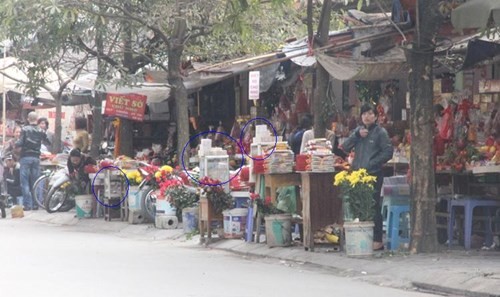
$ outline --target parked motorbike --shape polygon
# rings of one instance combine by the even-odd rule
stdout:
[[[84,182],[76,178],[71,176],[66,168],[60,170],[52,177],[54,181],[51,186],[46,198],[44,202],[44,206],[47,212],[51,213],[59,211],[63,212],[72,209],[75,205],[75,196],[82,192],[87,187],[87,183]]]

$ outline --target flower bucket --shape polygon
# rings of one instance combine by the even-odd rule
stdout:
[[[248,213],[248,208],[234,208],[236,209],[227,210],[223,211],[223,215],[224,219],[223,223],[224,231],[224,238],[234,238],[239,239],[243,238],[245,230],[246,225],[246,221]]]
[[[291,229],[291,221],[292,217],[291,214],[276,214],[272,215],[267,215],[265,218],[266,240],[268,247],[279,247],[290,246],[292,242]]]
[[[76,210],[76,214],[78,218],[90,218],[92,215],[92,203],[94,199],[94,195],[76,195],[75,198]]]
[[[127,200],[128,200],[128,206],[129,210],[140,210],[141,208],[141,201],[142,191],[140,191],[138,186],[130,186],[129,188]]]
[[[374,223],[370,221],[370,222],[344,222],[345,238],[345,248],[347,256],[369,256],[373,254],[373,231]]]
[[[199,217],[199,208],[197,207],[193,207],[189,208],[185,208],[182,210],[182,214],[183,232],[186,234],[191,233],[196,230],[198,229]]]

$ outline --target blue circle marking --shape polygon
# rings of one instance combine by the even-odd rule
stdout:
[[[223,185],[230,182],[232,180],[239,175],[240,172],[244,164],[245,159],[244,156],[244,150],[240,143],[235,139],[229,135],[223,132],[213,131],[206,131],[198,134],[190,138],[190,139],[186,144],[183,149],[181,159],[183,169],[190,178],[199,184],[210,186],[216,186]],[[242,160],[239,168],[237,173],[231,178],[227,181],[222,182],[215,184],[210,184],[202,182],[197,179],[190,174],[186,168],[184,161],[184,157],[186,149],[193,140],[200,136],[208,134],[214,134],[212,133],[219,134],[220,134],[229,138],[237,144],[240,148]]]
[[[96,201],[102,205],[102,206],[112,208],[116,208],[120,206],[125,200],[128,196],[130,185],[130,183],[126,175],[119,167],[113,166],[108,166],[101,168],[96,174],[92,182],[92,190],[93,194],[96,199]],[[94,184],[96,179],[98,175],[102,170],[106,169],[110,170],[107,168],[111,168],[119,170],[123,175],[124,176],[127,183],[126,191],[125,196],[121,199],[119,203],[111,205],[109,205],[101,201],[100,200],[95,192],[94,188]]]
[[[243,128],[240,135],[240,139],[242,151],[253,160],[264,160],[270,157],[274,152],[276,148],[278,140],[277,132],[276,130],[270,121],[264,118],[257,117],[248,121]],[[255,158],[251,156],[245,151],[243,145],[242,146],[244,134],[246,127],[252,122],[257,120],[261,120],[267,123],[273,130],[275,138],[275,144],[273,148],[267,157],[263,158]]]

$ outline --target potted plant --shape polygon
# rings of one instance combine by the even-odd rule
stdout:
[[[140,209],[140,195],[138,195],[139,191],[139,186],[143,180],[143,177],[141,173],[137,170],[127,170],[129,171],[125,171],[127,179],[128,179],[130,186],[129,190],[128,191],[128,197],[130,197],[126,200],[128,201],[129,209]]]
[[[341,188],[343,203],[345,239],[346,249],[347,255],[357,256],[358,255],[368,255],[372,254],[373,231],[374,223],[373,225],[374,207],[375,201],[373,200],[374,188],[374,184],[376,181],[376,177],[368,174],[365,168],[354,171],[343,171],[337,174],[334,179],[334,185]]]
[[[195,206],[198,201],[199,201],[199,197],[195,191],[191,190],[187,187],[179,180],[175,179],[166,182],[164,189],[164,194],[171,205],[175,207],[176,211],[176,215],[180,222],[182,220],[182,213],[183,209]]]
[[[276,207],[272,202],[270,197],[266,197],[265,199],[261,199],[258,194],[253,194],[249,197],[253,200],[257,207],[258,219],[264,218],[265,223],[266,243],[268,247],[282,247],[291,245],[291,225],[292,215]]]
[[[201,197],[207,199],[209,203],[214,215],[220,216],[224,210],[232,208],[233,203],[233,199],[231,195],[225,192],[223,187],[220,185],[220,181],[206,177],[205,177],[200,180],[200,184],[202,184],[201,193]]]

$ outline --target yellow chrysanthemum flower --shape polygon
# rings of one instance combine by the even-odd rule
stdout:
[[[144,179],[140,176],[138,177],[136,177],[135,180],[137,184],[140,184],[143,180]]]
[[[160,168],[162,171],[167,171],[165,172],[170,173],[174,170],[173,169],[172,167],[168,165],[165,165]]]
[[[335,175],[334,180],[334,185],[337,186],[338,186],[345,181],[348,174],[347,171],[343,171]]]
[[[376,180],[377,178],[375,176],[367,175],[362,178],[362,182],[368,184],[370,184],[377,181]]]
[[[155,172],[154,176],[156,177],[154,178],[161,178],[161,173],[162,172],[159,171]]]

